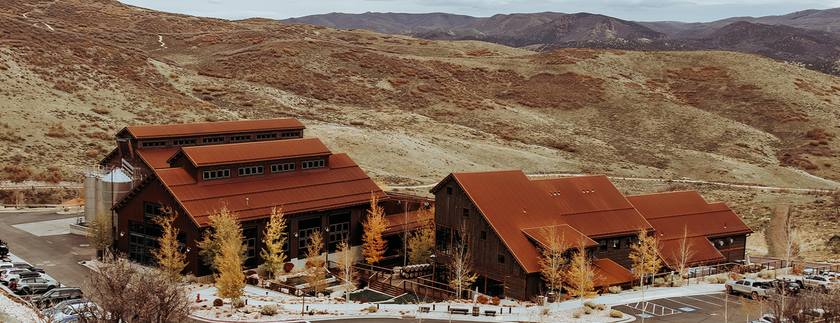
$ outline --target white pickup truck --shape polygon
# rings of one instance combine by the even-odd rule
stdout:
[[[754,299],[763,298],[768,296],[768,293],[772,292],[773,289],[769,281],[760,281],[752,279],[743,279],[736,281],[730,281],[726,282],[725,287],[726,291],[731,294],[735,293],[744,295],[748,295]]]
[[[824,291],[834,288],[838,287],[838,283],[833,277],[818,275],[812,275],[806,276],[801,280],[802,285],[806,288],[815,288]]]

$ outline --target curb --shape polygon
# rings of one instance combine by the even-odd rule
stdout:
[[[284,319],[272,320],[226,320],[211,318],[190,314],[189,318],[199,322],[222,323],[266,323],[281,322],[288,323],[320,321],[324,321],[329,320],[329,321],[349,319],[362,319],[366,318],[371,319],[379,319],[392,318],[396,319],[409,318],[414,318],[409,316],[399,316],[377,315],[347,315],[339,316],[319,317],[315,317],[308,319],[290,319],[282,320]]]

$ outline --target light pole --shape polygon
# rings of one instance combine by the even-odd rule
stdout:
[[[404,237],[403,242],[404,256],[404,262],[403,266],[404,268],[407,264],[407,237],[408,233],[407,226],[408,221],[407,218],[407,210],[408,204],[406,201],[402,201],[398,200],[397,203],[399,204],[403,204],[404,208],[404,231],[403,235]]]

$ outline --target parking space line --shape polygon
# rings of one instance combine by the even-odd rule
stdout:
[[[663,299],[661,300],[669,301],[683,305],[688,306],[686,307],[696,308],[700,308],[697,306],[689,304],[674,300],[675,299]]]
[[[681,313],[680,311],[657,304],[650,302],[637,302],[635,303],[629,303],[625,306],[640,310],[644,313],[649,313],[653,315],[659,316],[663,316]],[[641,304],[642,308],[638,308]],[[648,310],[649,306],[652,309]],[[632,306],[629,304],[633,304]]]
[[[724,305],[714,303],[707,301],[699,299],[690,296],[686,296],[684,297],[690,299],[705,303],[713,305],[722,307]]]
[[[727,301],[734,304],[740,304],[740,302],[731,300],[732,299],[728,300],[724,297],[719,297],[708,294],[704,295],[697,295],[700,296],[704,296],[713,298],[717,299],[721,301]],[[736,296],[734,297],[736,300],[743,296]],[[735,297],[739,297],[737,298],[735,298]]]

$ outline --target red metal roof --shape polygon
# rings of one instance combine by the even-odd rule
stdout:
[[[256,142],[249,142],[233,144],[198,146],[183,147],[179,152],[166,161],[171,162],[178,157],[185,156],[197,167],[244,163],[262,161],[327,155],[332,152],[317,138],[303,138],[301,139],[275,140]]]
[[[722,202],[708,203],[695,191],[681,191],[629,196],[627,198],[655,229],[659,236],[662,247],[662,256],[671,267],[674,262],[674,255],[679,251],[679,241],[683,239],[687,227],[689,240],[693,242],[697,254],[689,259],[692,264],[705,263],[723,260],[722,256],[707,239],[753,233],[750,227],[736,214]]]
[[[499,171],[451,174],[431,191],[434,192],[451,180],[456,180],[490,224],[526,272],[530,273],[539,272],[538,253],[521,229],[558,224],[566,224],[590,237],[604,237],[627,233],[632,234],[642,228],[653,229],[647,222],[605,176],[599,175],[541,180],[530,180],[519,170]]]
[[[169,168],[170,166],[167,160],[179,151],[181,147],[171,147],[167,148],[134,150],[139,156],[150,168],[154,169]]]
[[[412,231],[419,228],[423,225],[418,222],[417,211],[410,211],[406,213],[396,213],[385,216],[388,222],[388,225],[383,233],[383,236],[387,236]],[[392,198],[391,194],[387,194]]]
[[[240,179],[217,180],[197,183],[194,178],[181,168],[156,169],[155,174],[167,190],[181,206],[186,214],[200,227],[208,226],[209,215],[225,205],[232,211],[237,213],[240,221],[268,218],[272,207],[280,206],[286,214],[320,211],[351,206],[369,204],[372,192],[380,199],[387,199],[386,195],[350,157],[342,153],[329,156],[329,168],[256,176]],[[127,198],[136,195],[130,193]]]
[[[595,287],[607,287],[632,282],[635,277],[629,270],[621,266],[609,259],[597,259],[592,262],[595,274],[593,279]]]
[[[151,125],[133,126],[129,126],[120,131],[118,135],[126,131],[135,139],[163,138],[210,135],[228,133],[244,133],[266,131],[306,129],[298,120],[291,118],[285,118],[283,119],[273,119],[219,122],[196,123],[186,124]]]
[[[686,242],[689,252],[687,253],[686,266],[723,262],[726,258],[720,253],[706,237],[700,236],[695,237],[687,237]],[[660,256],[668,267],[674,269],[679,269],[679,263],[682,238],[664,241],[660,241]]]
[[[598,243],[566,224],[557,225],[561,245],[565,245],[567,250],[579,247],[582,239],[585,247],[589,247],[598,246]],[[521,230],[526,236],[536,242],[542,248],[547,248],[549,244],[548,239],[544,234],[543,228],[555,227],[551,225],[543,227],[538,227],[522,229]]]

